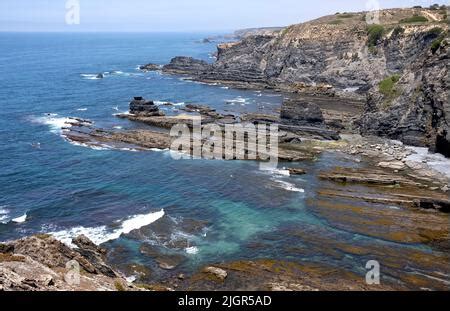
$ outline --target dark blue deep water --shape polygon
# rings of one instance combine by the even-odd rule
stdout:
[[[114,113],[126,111],[133,95],[161,101],[207,104],[223,111],[265,111],[277,109],[281,105],[282,95],[230,89],[217,85],[208,85],[186,81],[178,77],[162,75],[156,72],[144,73],[136,69],[138,65],[151,62],[165,65],[174,56],[185,55],[212,61],[211,55],[215,50],[215,44],[198,43],[209,34],[29,34],[1,33],[0,38],[0,242],[40,232],[51,232],[64,241],[82,232],[98,243],[109,241],[109,247],[116,250],[114,259],[119,263],[130,262],[151,264],[151,260],[138,250],[145,243],[185,255],[184,267],[188,269],[206,263],[237,259],[274,258],[294,260],[315,259],[346,266],[360,272],[364,264],[346,255],[344,259],[303,257],[287,250],[287,246],[309,248],[298,238],[287,233],[303,226],[314,236],[316,227],[338,241],[376,240],[343,231],[339,232],[308,210],[307,199],[312,198],[318,182],[314,173],[325,166],[354,164],[340,163],[332,154],[323,156],[319,161],[301,164],[311,173],[303,177],[288,177],[272,172],[260,171],[257,163],[196,160],[173,160],[167,152],[137,152],[113,150],[96,150],[71,144],[60,136],[60,129],[66,117],[79,117],[93,120],[97,126],[131,128],[144,126],[116,118]],[[142,235],[118,236],[122,233],[142,226],[161,216],[162,210],[173,223],[180,223],[190,220],[204,223],[201,230],[184,231],[175,225],[164,239]],[[188,239],[188,245],[172,247],[169,240]],[[94,79],[95,75],[106,72],[104,79]]]

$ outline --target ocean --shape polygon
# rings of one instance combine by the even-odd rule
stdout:
[[[98,127],[123,129],[142,128],[146,126],[114,117],[117,113],[127,111],[132,96],[140,96],[160,102],[168,101],[178,104],[171,107],[161,106],[168,113],[176,113],[177,107],[190,103],[209,105],[221,111],[247,112],[276,111],[282,103],[283,94],[231,89],[223,86],[197,83],[175,76],[169,76],[156,72],[142,73],[137,66],[148,63],[167,64],[172,57],[183,55],[212,61],[217,43],[200,43],[208,34],[201,33],[189,34],[164,33],[158,34],[0,33],[0,242],[39,233],[51,233],[68,244],[75,235],[84,234],[97,243],[101,243],[110,250],[110,260],[120,267],[134,262],[155,269],[155,278],[166,273],[149,254],[149,247],[159,254],[175,254],[182,259],[179,269],[189,272],[209,263],[246,259],[269,258],[297,261],[313,261],[346,268],[364,276],[366,259],[349,252],[336,256],[328,252],[311,252],[311,238],[323,236],[335,243],[351,243],[395,248],[400,247],[428,249],[424,244],[405,245],[362,234],[357,230],[337,228],[312,210],[309,202],[315,199],[317,189],[322,183],[316,176],[319,170],[336,166],[356,167],[360,164],[333,153],[325,153],[317,160],[298,164],[309,174],[290,178],[283,169],[286,163],[279,163],[279,170],[260,171],[258,163],[245,161],[212,161],[195,159],[173,160],[168,151],[134,152],[130,150],[93,149],[69,143],[60,136],[61,129],[67,117],[78,117],[93,120]],[[146,231],[146,225],[159,223],[159,227]],[[104,73],[104,79],[96,79],[98,73]],[[303,239],[299,232],[309,235]]]

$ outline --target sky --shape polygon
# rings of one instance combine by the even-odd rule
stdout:
[[[367,11],[367,5],[378,2],[380,8],[409,7],[416,5],[428,6],[434,3],[447,4],[447,0],[320,0],[228,0],[224,1],[210,0],[0,0],[0,31],[49,32],[58,32],[62,31],[75,32],[194,32],[201,31],[205,32],[226,31],[253,27],[282,26],[298,23],[336,12]],[[76,14],[77,2],[79,3],[79,15]]]

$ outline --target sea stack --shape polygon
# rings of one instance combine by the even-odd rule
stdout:
[[[136,96],[130,103],[129,110],[131,114],[145,116],[165,116],[164,112],[160,111],[158,106],[152,101],[148,100],[146,100],[142,97]]]

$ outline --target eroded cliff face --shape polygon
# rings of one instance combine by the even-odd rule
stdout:
[[[199,80],[229,82],[238,86],[272,88],[290,92],[350,97],[367,100],[365,112],[358,124],[363,134],[373,134],[401,140],[409,144],[430,147],[447,155],[449,143],[447,85],[447,40],[443,39],[448,33],[445,10],[411,9],[392,9],[380,11],[379,17],[380,36],[371,36],[365,13],[348,13],[326,16],[310,22],[290,26],[281,31],[276,31],[244,37],[241,41],[218,45],[217,61],[213,64],[193,62],[193,67],[177,58],[162,70],[168,72],[188,74]],[[398,77],[392,94],[380,89],[380,83],[392,76]],[[411,22],[411,17],[423,21]],[[436,40],[442,41],[436,49]]]
[[[378,85],[373,86],[368,94],[366,108],[361,120],[361,133],[366,134],[373,134],[401,140],[406,144],[429,147],[433,150],[450,157],[450,135],[449,126],[450,108],[448,100],[448,46],[444,39],[435,50],[430,49],[431,42],[438,42],[435,34],[430,34],[434,29],[429,30],[414,33],[409,35],[416,44],[416,56],[399,71],[398,80],[392,87],[391,91],[384,90]],[[397,38],[389,41],[389,45],[400,44],[402,39]]]

